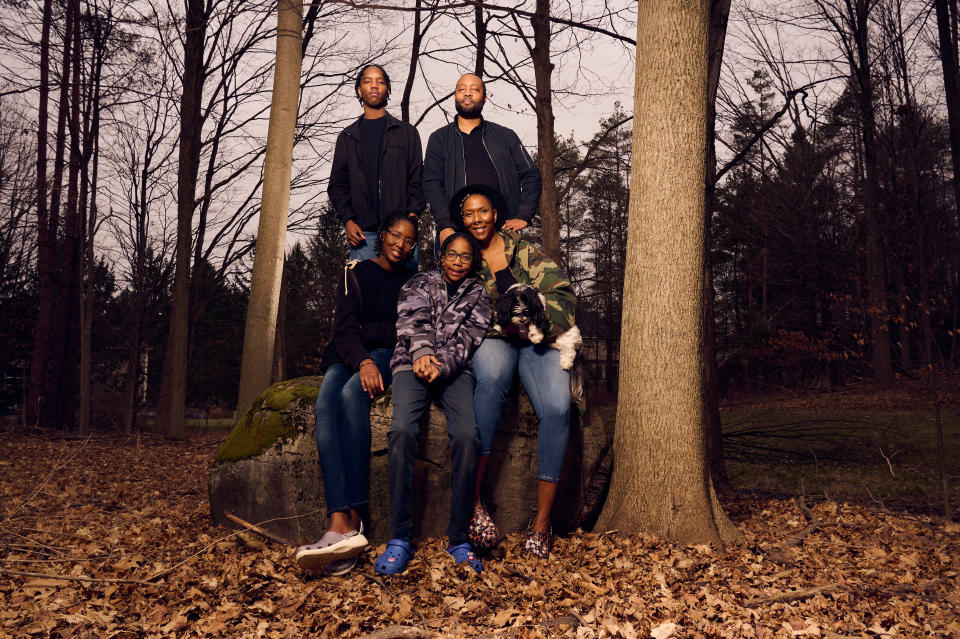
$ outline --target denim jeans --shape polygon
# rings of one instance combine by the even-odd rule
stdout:
[[[536,412],[539,422],[537,451],[538,459],[538,479],[558,483],[569,433],[570,413],[569,372],[561,368],[559,351],[543,344],[514,344],[503,339],[485,338],[473,357],[473,371],[477,381],[475,393],[475,411],[481,443],[480,454],[489,456],[507,393],[513,379],[514,371],[518,370],[521,382]]]
[[[378,232],[374,231],[364,231],[365,241],[355,248],[348,243],[348,254],[350,260],[362,260],[375,258],[377,254],[375,250],[376,242],[378,238]],[[418,270],[419,246],[415,246],[412,256],[407,260],[406,265],[415,272]]]
[[[368,500],[369,453],[371,444],[370,415],[371,397],[361,387],[359,373],[353,373],[341,362],[330,366],[324,374],[315,404],[315,432],[325,498],[328,513],[347,512],[351,509],[364,506]],[[389,365],[393,349],[375,349],[370,354],[381,374],[385,388],[390,384],[391,378]]]
[[[450,442],[450,466],[451,488],[450,517],[447,533],[451,545],[466,542],[472,511],[479,443],[475,418],[473,393],[474,381],[469,371],[461,371],[449,380],[439,380],[429,385],[409,370],[397,372],[392,386],[393,418],[388,437],[388,457],[390,504],[390,523],[393,537],[409,541],[412,534],[412,492],[414,462],[418,447],[419,423],[431,399],[438,400],[445,415]]]

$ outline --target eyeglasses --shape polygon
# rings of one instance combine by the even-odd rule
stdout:
[[[468,253],[461,253],[451,250],[444,251],[444,258],[451,262],[457,262],[468,265],[472,264],[474,258],[472,254]]]
[[[395,242],[401,242],[404,247],[408,249],[412,249],[417,245],[415,240],[406,238],[402,235],[392,230],[388,230],[387,233],[392,237]]]

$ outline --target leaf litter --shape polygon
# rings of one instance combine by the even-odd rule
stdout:
[[[291,548],[211,524],[206,487],[211,464],[225,433],[192,433],[188,442],[106,436],[77,439],[0,434],[0,498],[0,637],[372,637],[569,637],[579,639],[614,637],[960,637],[960,524],[825,500],[771,499],[742,496],[725,505],[746,539],[743,545],[725,549],[671,544],[649,534],[577,533],[557,540],[550,562],[519,556],[520,536],[510,535],[499,558],[487,558],[482,575],[452,564],[442,539],[423,540],[405,573],[388,579],[375,574],[372,563],[381,548],[370,548],[352,574],[328,579],[302,572],[294,563]]]

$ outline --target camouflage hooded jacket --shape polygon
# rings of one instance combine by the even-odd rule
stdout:
[[[566,274],[558,264],[546,256],[532,244],[520,238],[518,234],[511,231],[499,231],[505,243],[505,251],[508,267],[518,283],[536,287],[546,300],[546,313],[552,325],[545,341],[552,341],[561,333],[575,325],[576,295]],[[494,299],[499,297],[494,276],[484,260],[479,275],[488,294]],[[488,337],[503,337],[502,333],[495,331],[491,328],[488,332]]]
[[[402,370],[412,370],[412,363],[425,355],[433,355],[440,363],[440,379],[448,378],[458,371],[469,367],[472,355],[481,342],[492,319],[492,303],[483,286],[473,277],[465,278],[453,298],[448,298],[446,285],[439,270],[416,274],[401,289],[398,305],[397,340],[390,366],[393,375]]]

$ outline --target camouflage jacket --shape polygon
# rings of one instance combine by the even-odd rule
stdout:
[[[401,289],[398,305],[397,340],[390,366],[393,375],[402,370],[411,370],[413,362],[425,355],[434,355],[440,363],[440,379],[444,379],[469,366],[472,355],[481,342],[492,319],[492,303],[484,288],[475,278],[469,277],[463,281],[453,298],[448,299],[446,284],[438,270],[416,274]]]
[[[552,341],[561,333],[575,325],[576,295],[566,274],[558,264],[546,256],[532,244],[511,231],[499,231],[505,243],[505,252],[509,269],[518,283],[536,287],[546,299],[546,312],[552,326],[544,341]],[[485,261],[483,261],[480,276],[487,292],[494,300],[499,296],[495,278]],[[503,337],[502,333],[493,330],[492,325],[487,337]]]

